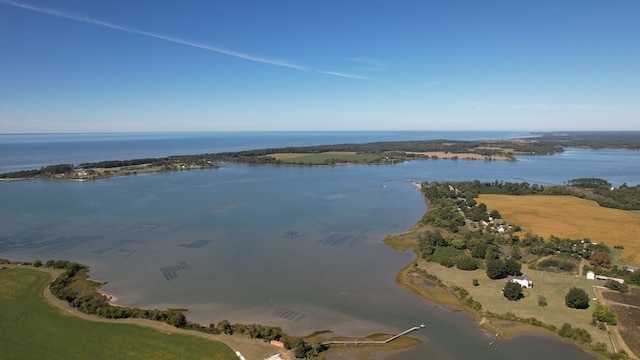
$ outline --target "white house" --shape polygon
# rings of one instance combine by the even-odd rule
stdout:
[[[526,288],[532,288],[533,286],[533,281],[529,278],[525,276],[515,276],[510,280],[511,282],[519,284],[521,287]]]
[[[592,271],[588,271],[586,275],[586,278],[590,280],[595,280],[595,273]]]

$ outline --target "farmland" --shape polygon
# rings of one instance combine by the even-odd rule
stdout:
[[[607,302],[611,303],[611,308],[615,313],[618,319],[618,330],[627,345],[636,356],[640,356],[640,289],[632,289],[629,294],[625,294],[609,291],[603,291],[602,293]]]
[[[328,152],[314,153],[278,153],[268,155],[286,164],[321,165],[339,163],[366,163],[379,162],[382,160],[383,156],[379,154],[360,154],[355,152],[329,151]]]
[[[640,231],[640,213],[600,207],[595,202],[571,196],[557,196],[535,195],[520,196],[502,195],[480,195],[478,201],[486,204],[489,209],[497,209],[505,220],[511,223],[518,224],[524,232],[530,232],[547,238],[552,235],[563,238],[580,239],[587,238],[596,243],[604,243],[609,246],[621,246],[625,248],[620,257],[621,261],[633,264],[640,264],[640,239],[636,236]]]

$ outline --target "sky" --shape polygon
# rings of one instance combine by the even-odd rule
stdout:
[[[503,131],[640,130],[640,1],[636,0],[438,0],[321,0],[202,0],[180,1],[138,0],[0,0],[0,133],[53,132],[216,131],[480,130]]]

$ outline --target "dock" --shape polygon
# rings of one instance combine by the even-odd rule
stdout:
[[[323,342],[322,345],[381,345],[386,344],[400,337],[408,334],[412,332],[426,327],[423,323],[422,325],[412,327],[385,340],[378,341],[364,340],[334,341]]]

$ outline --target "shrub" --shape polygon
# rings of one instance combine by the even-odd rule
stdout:
[[[628,293],[629,291],[628,285],[624,283],[620,283],[616,281],[612,280],[607,280],[604,286],[612,290],[618,291],[622,293]]]
[[[458,258],[456,262],[456,267],[461,270],[469,271],[476,270],[478,267],[477,261],[473,258],[470,256],[464,256],[459,258]]]
[[[592,316],[593,319],[598,321],[612,325],[617,325],[617,320],[615,315],[606,305],[598,304],[594,310]]]
[[[538,306],[542,307],[546,307],[547,305],[547,301],[545,296],[539,295],[538,298]]]
[[[443,266],[450,268],[454,266],[454,263],[452,259],[450,258],[443,258],[440,263]]]
[[[473,279],[472,282],[473,286],[479,286],[479,281],[477,279]]]

